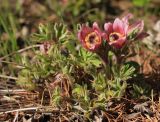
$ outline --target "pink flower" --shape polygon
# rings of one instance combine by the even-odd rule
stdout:
[[[121,19],[117,18],[115,20],[113,23],[113,24],[109,22],[110,23],[105,23],[104,28],[106,33],[105,37],[109,44],[110,45],[111,45],[117,48],[122,48],[128,40],[129,39],[131,40],[143,38],[148,35],[146,33],[142,32],[143,30],[144,25],[143,21],[139,21],[134,23],[135,24],[129,25],[128,18],[129,20],[132,16],[133,15],[129,14],[128,15]]]
[[[104,28],[106,32],[106,38],[109,44],[110,45],[111,45],[117,48],[120,48],[125,44],[127,37],[128,23],[123,21],[118,18],[116,18],[113,24],[109,22],[110,23],[105,23]]]
[[[78,33],[78,37],[84,48],[85,48],[90,51],[94,51],[93,52],[97,50],[100,46],[102,42],[102,34],[99,28],[97,23],[95,22],[94,21],[93,26],[92,28],[85,25],[82,25],[82,27],[79,31]]]

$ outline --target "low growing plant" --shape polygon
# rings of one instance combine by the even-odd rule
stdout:
[[[23,65],[26,66],[19,73],[17,83],[21,86],[28,89],[33,90],[40,89],[41,93],[45,89],[49,90],[51,100],[50,104],[61,107],[62,108],[68,104],[70,105],[69,109],[75,109],[79,112],[84,112],[87,118],[89,112],[94,108],[99,107],[105,108],[107,101],[112,98],[120,98],[124,96],[126,91],[127,85],[127,80],[132,78],[136,76],[138,72],[138,68],[134,62],[130,62],[126,59],[132,55],[131,49],[136,41],[136,40],[140,40],[149,35],[142,30],[144,25],[143,21],[138,21],[132,24],[129,23],[129,19],[133,17],[129,14],[121,19],[116,18],[113,23],[109,22],[104,24],[104,30],[100,29],[97,23],[95,21],[92,27],[90,27],[86,24],[79,25],[78,34],[68,30],[66,25],[62,24],[50,24],[40,25],[39,29],[39,33],[34,34],[33,38],[36,42],[40,44],[39,48],[36,51],[36,55],[29,61],[26,56],[22,58]],[[79,44],[77,40],[81,41]]]

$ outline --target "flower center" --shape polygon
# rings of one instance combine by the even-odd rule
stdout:
[[[123,36],[119,33],[115,32],[111,33],[109,36],[109,40],[112,42],[117,40],[121,37]]]
[[[90,48],[94,48],[95,46],[96,45],[101,43],[100,37],[98,36],[96,32],[92,32],[88,34],[85,39],[86,45],[86,46]]]
[[[96,35],[90,35],[89,37],[89,41],[90,43],[94,43],[95,41],[95,39]]]

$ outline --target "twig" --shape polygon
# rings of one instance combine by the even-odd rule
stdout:
[[[19,79],[16,77],[8,76],[4,75],[0,75],[1,78],[11,79],[15,80]]]
[[[3,94],[9,94],[7,93],[14,94],[19,93],[24,92],[22,93],[27,92],[26,90],[22,89],[10,90],[12,89],[8,89],[6,90],[0,90],[0,93]]]
[[[77,105],[79,106],[73,106],[73,108],[78,110],[84,113],[86,113],[86,109],[85,111],[82,107],[81,109],[81,106]]]
[[[38,110],[38,109],[47,109],[48,107],[52,108],[51,111],[47,110],[46,112],[43,110],[43,113],[51,113],[57,112],[60,113],[58,112],[64,113],[69,112],[71,111],[63,111],[59,109],[53,109],[53,107],[51,106],[41,106],[39,107],[34,107],[24,108],[12,110],[7,111],[3,112],[0,112],[0,115],[4,114],[13,113],[11,112],[15,112],[19,111],[17,112],[23,111],[36,110],[37,112],[41,112],[39,111]]]
[[[18,118],[19,112],[17,111],[14,119],[13,122],[17,122],[15,121],[19,119]]]
[[[22,111],[33,110],[37,110],[38,108],[42,108],[40,107],[31,107],[29,108],[16,109],[14,110],[4,112],[0,112],[0,115],[9,113]]]
[[[33,48],[40,47],[40,44],[36,44],[38,45],[32,45],[25,48],[19,50],[11,53],[7,55],[5,55],[5,56],[0,58],[0,61],[5,59],[6,58],[18,53],[21,53],[25,51]]]

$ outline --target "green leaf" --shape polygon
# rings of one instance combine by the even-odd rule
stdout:
[[[112,67],[112,70],[115,78],[118,79],[119,78],[121,80],[126,81],[128,79],[133,77],[135,73],[135,68],[134,67],[129,65],[130,64],[125,64],[127,65],[123,65],[120,69],[119,71],[117,68],[118,67]]]
[[[101,65],[99,64],[102,64],[101,60],[99,59],[97,55],[91,52],[85,50],[81,48],[79,52],[79,54],[80,58],[79,56],[80,62],[83,67],[93,65],[97,67]]]
[[[87,85],[86,84],[82,86],[78,84],[77,83],[72,91],[72,94],[75,96],[81,101],[89,102],[89,95],[88,97],[89,93],[87,89]]]
[[[35,41],[39,42],[50,41],[54,41],[59,43],[60,44],[65,42],[69,36],[69,35],[66,25],[65,25],[61,23],[57,23],[51,24],[53,23],[48,23],[46,24],[40,24],[39,27],[39,33],[34,33],[32,36]]]
[[[129,65],[129,67],[134,67],[135,68],[135,72],[133,73],[137,74],[140,70],[140,66],[137,62],[133,61],[129,61],[123,64],[125,65]]]
[[[95,78],[94,83],[93,81],[92,87],[94,87],[96,91],[104,91],[102,90],[106,89],[107,85],[107,83],[104,75],[102,74],[98,74]]]
[[[54,90],[52,94],[52,104],[58,106],[56,105],[60,105],[61,97],[61,90],[59,86],[56,86],[54,89]]]

